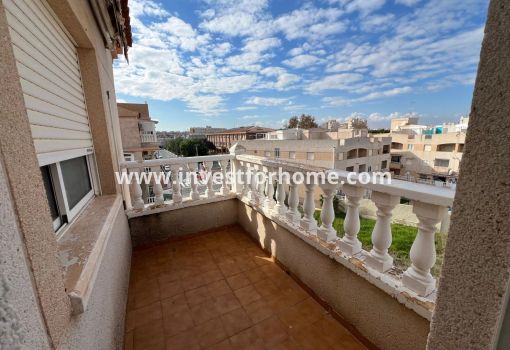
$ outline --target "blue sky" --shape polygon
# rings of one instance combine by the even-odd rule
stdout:
[[[234,127],[244,125],[258,125],[277,128],[292,115],[311,114],[319,121],[331,119],[344,120],[354,115],[368,118],[370,127],[387,127],[391,117],[409,114],[419,115],[422,123],[431,124],[455,120],[469,112],[488,2],[484,0],[321,0],[311,1],[289,0],[129,0],[134,44],[129,52],[130,64],[122,58],[115,61],[114,68],[117,99],[126,102],[148,102],[151,116],[160,120],[158,130],[184,130],[193,126]]]

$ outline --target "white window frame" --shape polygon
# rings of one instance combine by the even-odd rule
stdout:
[[[280,158],[280,148],[275,148],[274,150],[274,154],[275,158]]]
[[[296,152],[294,151],[289,151],[289,159],[296,159]]]
[[[265,151],[264,154],[265,157],[271,157],[271,152],[269,151]]]
[[[425,144],[424,147],[424,151],[428,152],[432,151],[432,145],[430,144]]]
[[[307,152],[307,160],[315,160],[315,153],[313,152]]]
[[[407,146],[407,150],[414,150],[414,144],[408,144]]]
[[[99,194],[99,184],[94,161],[95,159],[93,153],[85,156],[89,178],[91,186],[91,190],[72,208],[69,208],[67,197],[67,193],[65,189],[60,161],[52,164],[48,164],[52,180],[54,194],[56,199],[60,217],[66,216],[67,220],[63,222],[61,220],[59,228],[56,231],[57,239],[60,239],[63,235],[69,223],[71,223],[93,198],[97,194]],[[57,226],[54,220],[54,228]]]

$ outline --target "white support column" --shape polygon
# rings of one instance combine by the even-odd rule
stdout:
[[[348,184],[343,184],[342,190],[345,195],[345,200],[347,209],[346,212],[346,216],[344,222],[344,230],[345,234],[343,238],[337,242],[338,248],[344,253],[350,256],[357,254],[361,251],[361,243],[357,237],[360,229],[359,208],[360,201],[362,198],[364,192],[363,188]]]
[[[220,190],[221,195],[227,195],[230,193],[230,189],[228,188],[227,179],[227,171],[228,161],[226,160],[222,160],[218,163],[220,163],[222,175],[222,184]]]
[[[300,221],[300,227],[306,231],[313,234],[316,232],[317,227],[317,223],[314,217],[315,207],[315,184],[313,183],[308,184],[305,180],[305,197],[303,205],[304,213],[303,217]]]
[[[289,208],[286,214],[286,217],[289,222],[294,225],[298,225],[301,218],[300,212],[298,210],[299,201],[298,186],[292,178],[293,174],[291,172],[290,187],[288,201]]]
[[[273,169],[267,167],[263,167],[263,171],[266,173],[265,190],[264,210],[268,213],[269,213],[273,210],[275,203],[273,196],[274,198],[274,179],[271,173],[272,173]]]
[[[213,163],[212,161],[203,162],[205,163],[205,164],[207,180],[207,188],[205,194],[207,198],[212,198],[216,195],[215,194],[213,187],[213,178],[212,169]]]
[[[139,185],[134,179],[131,183],[132,199],[133,208],[138,210],[143,209],[144,209],[144,202],[142,196],[142,191],[140,183]],[[135,172],[140,171],[139,169],[132,169],[131,171]],[[134,175],[133,178],[135,178]]]
[[[277,178],[276,199],[277,201],[275,207],[274,205],[273,214],[276,215],[285,215],[287,209],[284,203],[286,195],[284,186],[285,186],[283,178],[281,180]]]
[[[249,164],[248,166],[247,164],[247,170],[249,166],[249,170],[250,169],[247,173],[247,178],[249,178],[248,194],[248,198],[250,202],[250,204],[255,205],[257,204],[257,197],[256,176],[256,170],[253,164]]]
[[[182,202],[181,186],[180,181],[181,180],[179,175],[180,167],[179,165],[171,165],[170,168],[171,172],[172,190],[172,196],[173,204],[177,204]]]
[[[162,205],[164,202],[163,189],[160,181],[155,181],[157,180],[153,177],[152,179],[153,183],[153,190],[155,197],[154,205]],[[158,169],[158,170],[153,173],[157,174],[160,174],[160,169]]]
[[[262,175],[258,175],[255,177],[257,181],[256,185],[257,189],[257,203],[259,206],[263,206],[265,201],[265,195],[264,190],[265,192],[265,186],[266,178],[261,176]],[[258,174],[263,174],[263,168],[261,165],[257,165],[256,168]]]
[[[404,272],[402,280],[403,286],[416,292],[421,296],[427,296],[436,289],[436,281],[431,275],[430,270],[434,265],[436,261],[436,256],[435,237],[436,227],[443,217],[446,208],[441,206],[430,204],[415,202],[413,205],[413,211],[419,219],[418,232],[410,251],[410,257],[412,265]]]
[[[191,188],[190,197],[191,200],[198,200],[200,197],[198,190],[197,176],[196,175],[197,165],[195,162],[191,162],[187,164],[189,172]]]
[[[393,264],[393,258],[388,253],[388,249],[391,245],[392,241],[391,222],[392,211],[399,202],[401,197],[374,191],[371,193],[371,198],[377,208],[377,218],[375,226],[372,233],[372,241],[373,247],[367,256],[365,261],[368,266],[380,272],[384,272],[392,268]]]
[[[333,202],[334,193],[338,185],[339,184],[333,184],[325,183],[319,185],[323,192],[323,204],[321,212],[321,219],[322,223],[317,232],[318,238],[324,241],[328,242],[337,241],[337,233],[333,225],[335,217]]]

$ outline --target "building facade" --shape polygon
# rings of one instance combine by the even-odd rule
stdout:
[[[248,126],[246,127],[242,127],[231,129],[225,130],[225,131],[208,134],[206,136],[208,141],[212,142],[215,146],[218,153],[226,153],[234,143],[243,140],[247,140],[264,139],[267,133],[273,131],[273,129],[266,128],[255,126]]]
[[[123,103],[117,103],[122,138],[123,154],[125,160],[133,160],[152,159],[155,151],[159,150],[159,143],[156,130],[156,125],[158,121],[150,118],[148,104]]]

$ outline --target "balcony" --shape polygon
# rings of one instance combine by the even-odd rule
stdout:
[[[276,183],[276,191],[270,181],[258,185],[237,179],[230,187],[226,182],[214,186],[212,179],[202,185],[193,180],[185,188],[176,179],[179,172],[197,172],[199,162],[204,164],[206,170],[211,170],[213,162],[219,162],[223,174],[250,169],[267,173],[280,167],[291,173],[305,173],[315,170],[299,164],[240,154],[154,160],[140,162],[125,162],[121,165],[125,172],[137,172],[149,168],[157,172],[169,168],[172,181],[172,200],[164,200],[162,184],[153,183],[154,203],[145,204],[140,186],[134,183],[123,188],[135,252],[130,290],[130,313],[145,304],[144,298],[159,303],[149,314],[141,313],[158,324],[157,335],[165,334],[165,308],[161,294],[179,294],[182,302],[186,301],[185,315],[178,316],[190,326],[175,341],[197,341],[201,347],[210,344],[209,333],[200,332],[197,324],[204,313],[212,333],[222,334],[215,339],[232,345],[235,340],[214,300],[206,297],[202,306],[191,312],[193,301],[185,295],[189,290],[206,291],[214,281],[227,293],[234,294],[243,309],[231,317],[246,320],[245,337],[267,345],[273,337],[299,342],[300,334],[277,313],[272,322],[284,328],[279,336],[264,334],[251,316],[236,291],[229,279],[235,275],[246,290],[246,298],[268,305],[270,310],[278,310],[275,295],[270,296],[271,284],[257,288],[257,280],[250,280],[251,270],[258,269],[270,271],[292,285],[299,283],[309,295],[295,286],[289,289],[302,296],[287,308],[295,307],[305,298],[319,311],[312,298],[325,309],[317,313],[323,318],[341,320],[343,324],[330,323],[337,328],[345,327],[357,336],[338,331],[360,347],[359,342],[381,348],[403,349],[424,347],[435,302],[436,280],[430,272],[436,261],[434,237],[436,227],[453,201],[454,190],[395,180],[391,183],[338,185],[333,183],[307,184],[301,210],[297,183]],[[403,273],[393,265],[393,258],[388,249],[391,243],[391,213],[401,196],[413,201],[413,211],[419,219],[418,232],[410,252],[411,263]],[[373,250],[364,251],[357,236],[360,229],[359,203],[367,191],[377,208],[377,223],[372,234]],[[344,224],[345,237],[339,238],[333,226],[333,197],[340,187],[345,196],[347,212]],[[315,207],[314,199],[318,190],[324,197],[319,222],[314,218]],[[157,277],[159,282],[151,282],[151,291],[137,289],[137,280]],[[136,326],[131,326],[134,332],[126,334],[128,341],[137,341]],[[313,316],[308,322],[310,332],[319,332]],[[346,180],[348,172],[331,170],[342,180]],[[329,345],[328,338],[339,334],[323,334],[319,337]],[[307,312],[292,309],[296,316],[305,317]],[[184,334],[198,334],[193,340]],[[305,333],[302,342],[311,341]],[[287,274],[275,268],[279,265]]]
[[[148,131],[140,131],[140,138],[142,143],[149,143],[151,144],[158,143],[157,136],[155,133],[156,132]]]

